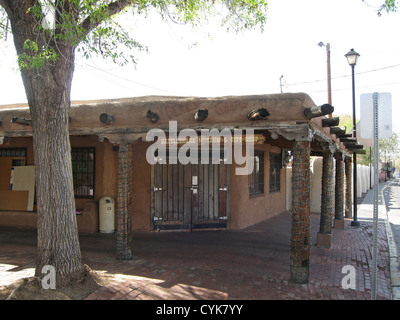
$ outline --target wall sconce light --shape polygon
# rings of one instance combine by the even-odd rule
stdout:
[[[264,108],[257,108],[259,109],[255,109],[248,113],[247,116],[248,120],[252,121],[261,120],[268,120],[268,116],[270,116],[270,113]]]
[[[146,114],[146,118],[152,122],[157,122],[159,118],[159,115],[158,114],[153,112],[150,110],[148,110]]]
[[[198,109],[195,114],[194,117],[197,121],[204,121],[208,116],[208,110],[204,109]]]
[[[100,121],[105,124],[112,124],[114,121],[114,116],[111,115],[106,113],[101,113],[100,117],[99,118]]]

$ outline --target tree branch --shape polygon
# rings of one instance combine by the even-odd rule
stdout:
[[[120,12],[125,8],[130,5],[132,5],[137,2],[136,1],[130,0],[118,0],[111,3],[107,6],[108,12],[108,17],[110,17]],[[85,30],[84,36],[85,36],[91,31],[101,24],[104,20],[93,20],[91,16],[89,16],[85,18],[85,20],[81,23],[80,27],[84,30]]]

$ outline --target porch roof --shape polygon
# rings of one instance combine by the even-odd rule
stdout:
[[[312,139],[329,145],[329,148],[347,155],[352,151],[347,141],[348,137],[339,127],[332,131],[332,125],[327,125],[323,123],[327,117],[317,113],[310,116],[304,111],[313,109],[317,107],[310,97],[304,93],[286,93],[279,94],[215,97],[190,97],[152,96],[106,100],[82,101],[71,103],[70,116],[70,135],[98,135],[100,139],[107,138],[110,142],[133,141],[145,136],[150,129],[157,128],[167,131],[171,120],[177,121],[177,129],[190,128],[196,129],[251,128],[265,132],[270,135],[268,140],[279,140],[270,137],[278,137],[290,143],[293,139]],[[32,132],[29,109],[27,105],[0,106],[0,145],[6,137],[31,136]],[[260,108],[267,110],[267,118],[260,120],[249,120],[248,115],[251,111]],[[195,119],[195,114],[199,109],[208,111],[208,117],[202,121]],[[154,121],[151,116],[156,117],[158,121]]]

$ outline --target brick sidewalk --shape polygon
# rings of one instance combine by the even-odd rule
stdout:
[[[372,237],[372,223],[364,222],[357,228],[350,226],[350,220],[346,220],[346,229],[334,229],[332,245],[329,249],[316,246],[316,238],[319,227],[319,215],[311,214],[311,233],[310,276],[308,284],[299,285],[289,282],[290,247],[290,213],[284,213],[243,231],[174,233],[138,233],[134,234],[133,253],[134,259],[130,261],[116,261],[115,256],[115,240],[113,235],[98,234],[81,236],[81,247],[84,261],[93,270],[100,271],[115,278],[112,284],[101,288],[86,298],[90,300],[128,299],[143,300],[168,299],[234,299],[251,300],[255,299],[336,300],[369,300],[371,287]],[[34,268],[35,252],[34,238],[25,234],[25,238],[15,233],[7,235],[2,233],[0,237],[0,279],[18,277],[18,271],[29,275],[26,268]],[[388,248],[384,224],[380,223],[378,228],[379,250],[378,264],[377,299],[391,300]],[[341,282],[344,276],[341,269],[346,265],[354,266],[356,273],[356,289],[341,289]],[[11,270],[5,270],[7,263],[18,267]]]

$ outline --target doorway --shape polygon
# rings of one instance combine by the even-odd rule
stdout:
[[[210,164],[188,164],[184,165],[178,162],[177,164],[170,164],[168,160],[166,164],[156,164],[152,166],[152,198],[151,205],[153,230],[186,230],[184,231],[219,229],[226,229],[228,221],[228,165],[221,159],[219,164],[212,164],[210,159]]]

